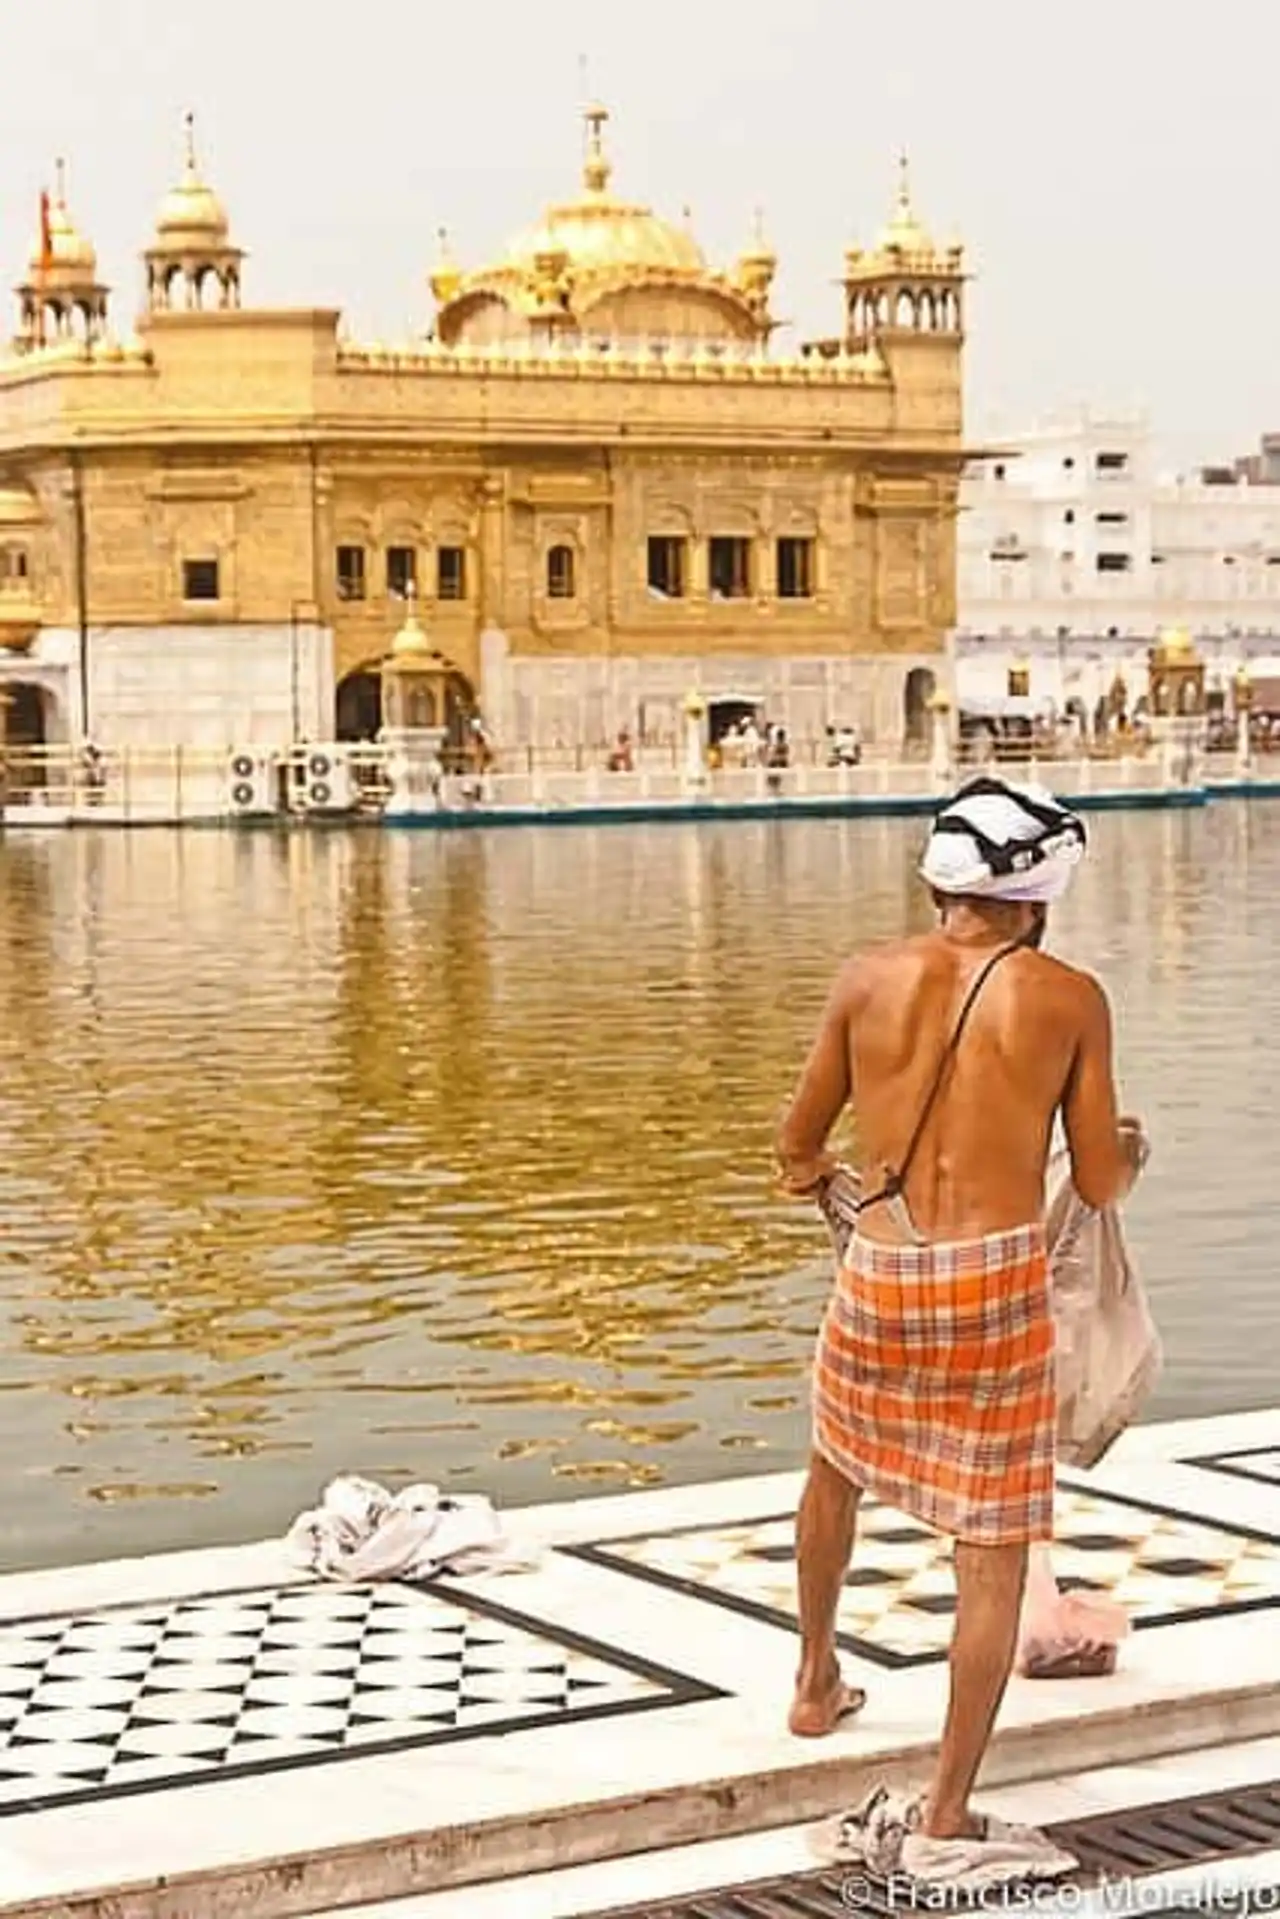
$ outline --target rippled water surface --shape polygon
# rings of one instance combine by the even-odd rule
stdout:
[[[791,1465],[802,1456],[804,1371],[826,1283],[819,1230],[770,1191],[769,1139],[834,966],[849,946],[923,923],[927,907],[910,875],[918,822],[814,822],[415,834],[11,834],[0,842],[0,1304],[5,1318],[0,1403],[0,1522],[10,1565],[269,1534],[343,1467],[489,1490],[508,1502]],[[1131,1223],[1169,1348],[1162,1412],[1231,1410],[1277,1399],[1273,1308],[1280,1097],[1280,807],[1101,817],[1092,861],[1053,928],[1057,949],[1102,971],[1117,1000],[1126,1102],[1149,1118],[1157,1151]]]

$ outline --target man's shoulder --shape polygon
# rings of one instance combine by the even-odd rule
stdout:
[[[846,960],[838,975],[837,988],[847,1006],[866,1003],[868,999],[887,988],[892,989],[905,977],[918,976],[927,964],[928,941],[925,936],[879,942],[860,950]]]
[[[916,935],[905,938],[896,938],[876,943],[860,950],[846,961],[844,971],[847,976],[869,982],[911,968],[918,968],[925,963],[933,940],[932,935]]]
[[[1103,988],[1097,978],[1087,970],[1073,965],[1053,955],[1037,951],[1028,951],[1022,958],[1028,977],[1035,980],[1037,988],[1050,988],[1082,1007],[1093,1004],[1104,998]]]
[[[1098,983],[1095,976],[1086,969],[1075,965],[1053,954],[1031,949],[1026,956],[1039,968],[1044,969],[1045,975],[1081,986],[1097,987]]]

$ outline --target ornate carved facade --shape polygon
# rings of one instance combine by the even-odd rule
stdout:
[[[747,687],[798,728],[856,717],[872,736],[901,728],[906,680],[934,673],[954,618],[955,514],[961,466],[962,255],[930,242],[912,211],[904,177],[894,216],[874,248],[847,254],[843,330],[788,360],[770,355],[773,254],[760,231],[730,271],[712,270],[691,233],[613,195],[602,111],[592,109],[580,193],[547,213],[496,265],[464,273],[445,251],[431,281],[438,311],[429,337],[402,351],[345,342],[336,310],[264,310],[241,304],[241,252],[189,141],[185,168],[145,253],[147,303],[132,344],[114,340],[94,252],[75,227],[59,184],[20,293],[20,332],[0,366],[0,678],[65,673],[65,696],[48,703],[49,736],[283,739],[333,736],[341,687],[384,656],[411,590],[435,645],[473,685],[499,737],[590,741],[601,728],[643,725],[690,685]]]

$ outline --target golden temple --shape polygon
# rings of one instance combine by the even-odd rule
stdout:
[[[773,350],[775,254],[760,224],[739,259],[722,269],[709,263],[691,229],[615,193],[604,109],[588,109],[579,190],[550,208],[490,266],[460,267],[445,238],[430,283],[436,313],[418,343],[399,349],[347,340],[337,309],[260,309],[244,298],[245,255],[202,168],[190,119],[184,161],[143,254],[145,305],[130,341],[117,339],[95,249],[73,219],[62,165],[18,291],[18,334],[0,358],[0,690],[7,688],[11,739],[219,745],[365,737],[377,727],[378,669],[409,597],[452,672],[459,712],[478,702],[497,744],[592,747],[625,726],[642,740],[672,732],[691,686],[711,702],[755,702],[799,738],[848,721],[886,742],[921,729],[954,617],[955,525],[962,447],[963,251],[932,241],[914,210],[905,162],[892,215],[874,244],[845,253],[841,327],[787,357]]]

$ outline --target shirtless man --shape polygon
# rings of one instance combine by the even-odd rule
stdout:
[[[851,961],[839,974],[777,1145],[787,1190],[813,1194],[832,1167],[826,1139],[848,1101],[856,1106],[864,1200],[856,1234],[827,1312],[815,1370],[814,1451],[797,1524],[801,1660],[789,1725],[797,1736],[823,1736],[864,1701],[842,1681],[834,1642],[838,1601],[852,1551],[859,1498],[866,1491],[956,1537],[957,1617],[950,1658],[951,1695],[934,1780],[920,1813],[922,1835],[941,1842],[982,1836],[968,1802],[1012,1667],[1030,1540],[1052,1537],[1054,1416],[1052,1335],[1043,1231],[1045,1173],[1054,1118],[1062,1113],[1077,1192],[1089,1206],[1104,1207],[1127,1193],[1139,1164],[1140,1128],[1117,1117],[1109,1004],[1095,980],[1038,951],[1048,903],[1062,894],[1084,849],[1084,826],[1046,793],[984,778],[970,783],[938,815],[921,870],[940,913],[936,930]]]

